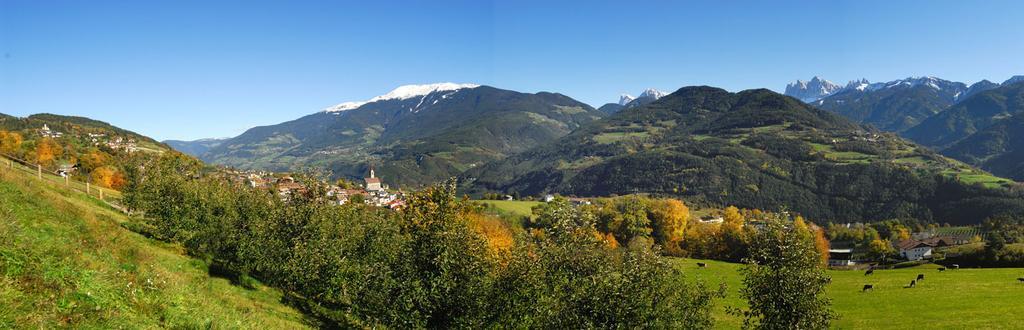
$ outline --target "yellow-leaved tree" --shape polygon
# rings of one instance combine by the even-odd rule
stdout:
[[[23,141],[23,137],[17,132],[0,131],[0,153],[15,156],[17,157],[20,151],[21,145]]]
[[[485,238],[488,247],[492,257],[504,264],[513,245],[514,241],[513,235],[507,226],[499,219],[495,217],[475,212],[465,215],[471,228],[476,232]]]
[[[798,215],[794,220],[794,228],[799,231],[804,235],[813,238],[815,249],[819,256],[820,260],[822,266],[827,266],[829,257],[830,244],[825,235],[824,229],[812,223],[808,223],[803,217]]]
[[[650,200],[650,207],[649,216],[652,218],[653,234],[655,242],[661,245],[668,254],[677,256],[681,256],[683,252],[680,244],[683,238],[689,217],[689,209],[682,201],[673,199]]]
[[[746,219],[737,207],[733,206],[729,206],[724,210],[722,223],[719,240],[723,254],[718,257],[727,260],[738,261],[742,258],[747,255],[748,237],[745,227]],[[752,213],[756,215],[761,213]]]
[[[50,138],[42,138],[36,146],[36,162],[44,166],[50,166],[62,155],[63,151],[61,147],[57,142]]]

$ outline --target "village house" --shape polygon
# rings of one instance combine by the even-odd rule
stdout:
[[[277,186],[278,194],[282,199],[286,199],[290,198],[293,194],[306,192],[306,188],[302,185],[296,182],[291,176],[286,176],[277,181]]]
[[[908,260],[919,260],[931,258],[934,248],[954,245],[946,238],[942,237],[935,237],[924,240],[909,239],[902,241],[897,244],[900,256]]]

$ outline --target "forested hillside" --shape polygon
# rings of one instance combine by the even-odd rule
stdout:
[[[906,132],[905,136],[923,145],[942,150],[973,134],[990,126],[1002,119],[1024,112],[1024,83],[1018,82],[1005,85],[999,88],[982,92],[975,95],[954,106],[939,113]]]
[[[942,152],[946,155],[973,164],[998,175],[1004,176],[1015,180],[1024,182],[1024,113],[1018,113],[1009,118],[1002,119],[962,140]]]
[[[626,110],[587,125],[552,144],[541,146],[465,173],[466,190],[477,193],[498,192],[532,195],[551,193],[585,196],[640,193],[677,196],[715,204],[774,210],[788,209],[820,221],[869,221],[899,218],[955,223],[976,223],[994,214],[1024,212],[1024,203],[1019,186],[1008,180],[995,177],[901,139],[894,135],[862,127],[841,117],[767,90],[751,90],[734,93],[711,87],[687,87],[646,106]]]

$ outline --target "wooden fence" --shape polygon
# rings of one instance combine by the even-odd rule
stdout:
[[[114,208],[126,213],[128,212],[122,205],[121,194],[119,191],[94,185],[91,182],[91,178],[87,178],[83,181],[79,181],[72,178],[73,174],[67,174],[63,175],[55,168],[48,167],[22,159],[8,154],[0,153],[0,170],[13,171],[20,171],[36,177],[41,182],[49,184],[73,191],[80,192],[104,202]]]

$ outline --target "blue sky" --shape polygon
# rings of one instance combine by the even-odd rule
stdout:
[[[288,121],[340,102],[366,99],[405,84],[440,82],[478,83],[527,92],[557,91],[595,106],[615,101],[620,93],[636,94],[649,86],[669,91],[688,85],[714,85],[734,91],[763,87],[781,91],[787,82],[819,75],[838,83],[860,78],[879,81],[926,75],[971,83],[983,79],[999,82],[1015,74],[1024,74],[1024,2],[1020,1],[578,1],[274,1],[94,1],[0,0],[0,112],[21,116],[42,112],[88,116],[161,139],[189,139],[234,136],[251,127]]]

